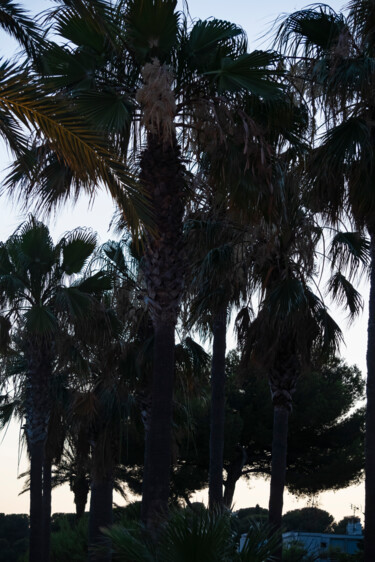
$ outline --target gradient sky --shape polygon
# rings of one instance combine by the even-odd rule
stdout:
[[[288,13],[306,6],[308,1],[286,0],[279,2],[275,0],[252,1],[248,0],[189,0],[189,9],[191,17],[204,19],[213,16],[240,24],[247,32],[249,39],[249,49],[269,47],[270,35],[266,35],[276,18],[282,13]],[[13,424],[0,442],[0,480],[1,484],[0,503],[0,512],[11,513],[24,513],[28,511],[28,494],[18,496],[23,484],[15,476],[26,469],[25,455],[20,455],[18,444],[20,428]],[[56,239],[64,232],[78,226],[89,226],[98,232],[102,242],[111,237],[109,226],[114,208],[108,195],[101,194],[89,209],[89,202],[83,198],[75,206],[69,205],[59,210],[54,217],[49,218],[49,225]],[[342,354],[349,364],[356,363],[365,374],[367,307],[363,314],[350,329],[346,327],[344,315],[340,314],[335,315],[345,332],[346,346],[342,346]],[[332,513],[338,519],[351,513],[351,504],[364,506],[364,487],[361,485],[337,492],[327,492],[318,496],[318,505]],[[252,480],[249,485],[245,481],[238,485],[235,500],[236,508],[259,504],[266,508],[268,504],[269,484],[263,480]],[[0,201],[0,240],[7,238],[25,217],[25,213],[3,196]],[[66,486],[53,492],[53,512],[74,511],[72,495]],[[52,0],[17,0],[35,14],[53,5]],[[1,46],[0,53],[5,58],[11,57],[15,44],[6,34],[0,33]],[[286,493],[284,511],[306,506],[306,499],[298,500]],[[4,169],[10,160],[4,147],[0,151],[0,170]],[[342,8],[344,2],[335,0],[329,3],[336,11]],[[368,285],[362,282],[362,293],[366,302],[368,294]],[[197,498],[204,498],[206,494],[198,493]],[[121,499],[116,499],[121,504]]]

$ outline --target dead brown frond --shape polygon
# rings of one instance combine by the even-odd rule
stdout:
[[[152,63],[147,63],[144,67],[142,73],[144,85],[137,92],[136,98],[143,110],[142,123],[151,134],[159,136],[165,145],[172,143],[175,135],[175,129],[174,120],[176,113],[176,106],[175,97],[171,88],[173,80],[173,75],[167,66],[163,65],[161,66],[159,60],[155,58]]]

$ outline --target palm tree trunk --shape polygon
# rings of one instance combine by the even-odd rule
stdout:
[[[44,552],[43,553],[43,562],[49,562],[50,556],[50,544],[51,522],[51,491],[52,487],[51,478],[52,463],[49,458],[45,458],[43,468],[43,496],[42,500],[43,508],[43,539],[42,543]]]
[[[88,539],[89,537],[89,561],[102,562],[110,562],[112,558],[111,553],[111,541],[102,533],[101,529],[110,526],[113,522],[113,468],[110,459],[107,454],[105,459],[103,459],[103,451],[94,445],[93,450],[93,467],[91,483],[91,489]]]
[[[42,480],[44,457],[44,441],[40,440],[38,441],[29,443],[30,465],[30,524],[29,547],[29,562],[40,562],[43,558],[43,528],[42,524],[43,518],[43,485]]]
[[[247,460],[247,456],[246,451],[243,447],[238,447],[236,453],[236,457],[230,464],[227,469],[227,477],[224,486],[225,486],[224,497],[224,505],[229,509],[232,507],[236,484],[241,477],[243,469]]]
[[[88,498],[88,495],[90,487],[87,480],[86,475],[78,475],[75,479],[73,484],[72,489],[74,496],[74,501],[76,508],[76,517],[77,521],[81,519],[84,514]]]
[[[44,545],[45,534],[43,529],[44,525],[43,508],[43,472],[45,457],[45,450],[50,412],[50,394],[49,387],[51,370],[47,343],[32,339],[26,343],[25,352],[28,362],[28,371],[27,375],[25,408],[26,412],[26,431],[30,460],[30,517],[29,562],[38,562],[43,561],[43,556],[46,551]]]
[[[373,562],[375,559],[375,231],[369,229],[370,233],[371,268],[370,283],[369,308],[368,333],[367,354],[367,397],[366,418],[365,465],[366,480],[365,481],[365,539],[364,537],[365,562]]]
[[[282,405],[274,404],[274,411],[272,453],[271,478],[269,509],[269,522],[273,529],[273,533],[281,531],[283,503],[283,496],[285,484],[286,471],[287,451],[288,422],[289,418],[289,409]],[[280,547],[276,555],[276,560],[282,560],[282,545],[280,542]]]
[[[171,444],[172,415],[174,371],[175,325],[161,322],[155,329],[154,340],[154,358],[151,414],[149,428],[146,435],[142,506],[142,519],[151,530],[157,524],[155,520],[161,515],[166,513],[168,506],[171,460],[172,451]]]
[[[211,407],[210,430],[210,452],[209,475],[209,505],[210,509],[222,509],[223,505],[223,462],[224,440],[225,402],[225,366],[227,303],[224,302],[214,317],[213,328],[213,348],[211,374]]]
[[[102,534],[101,529],[110,526],[113,522],[113,512],[112,508],[113,502],[113,480],[110,478],[98,478],[92,480],[91,487],[90,509],[89,520],[89,560],[97,562],[110,562],[112,558],[111,555],[111,547],[110,540]]]
[[[142,519],[150,529],[157,527],[161,514],[166,513],[168,506],[171,458],[171,441],[174,371],[175,328],[183,289],[184,271],[183,239],[182,234],[184,206],[186,195],[184,169],[181,163],[180,151],[175,135],[166,143],[157,135],[149,133],[148,138],[148,145],[141,158],[141,179],[148,195],[154,212],[156,232],[148,232],[143,263],[143,269],[147,286],[147,300],[154,331],[154,348],[152,382],[152,399],[149,429],[146,433],[142,505]]]

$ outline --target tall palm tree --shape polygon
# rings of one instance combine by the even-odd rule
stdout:
[[[297,156],[306,152],[306,144],[303,137],[308,122],[306,108],[301,104],[296,104],[294,92],[285,89],[282,95],[272,99],[246,92],[241,97],[241,104],[251,120],[253,137],[245,144],[241,132],[241,122],[232,117],[229,125],[231,133],[226,131],[227,121],[222,115],[221,126],[227,137],[225,144],[208,146],[199,158],[200,194],[198,209],[189,219],[186,230],[192,239],[191,250],[192,274],[191,287],[196,293],[193,306],[195,318],[199,312],[203,321],[209,319],[213,342],[211,385],[210,480],[209,490],[210,506],[223,504],[223,457],[225,393],[225,359],[226,327],[231,308],[237,307],[251,297],[260,281],[254,274],[252,248],[259,233],[258,226],[262,216],[271,219],[283,201],[282,184],[278,176],[279,167],[290,166]]]
[[[342,337],[340,329],[329,314],[320,294],[315,291],[316,258],[322,231],[317,225],[313,214],[302,205],[302,198],[296,178],[297,174],[293,171],[284,177],[284,206],[277,222],[275,216],[271,223],[264,223],[264,230],[259,229],[258,238],[254,250],[254,271],[261,277],[263,291],[257,317],[246,326],[249,316],[242,312],[240,317],[245,356],[250,357],[264,368],[268,375],[274,411],[269,519],[272,526],[279,531],[281,522],[287,458],[288,421],[292,406],[292,401],[297,382],[314,349],[327,356],[336,349]],[[333,288],[334,295],[349,299],[353,317],[361,307],[361,300],[358,293],[340,272],[333,272],[329,285]],[[281,560],[281,548],[278,555]]]
[[[375,559],[375,350],[375,330],[373,320],[375,312],[375,237],[374,158],[375,141],[373,120],[375,113],[374,94],[374,63],[375,49],[374,36],[375,6],[373,0],[353,0],[347,4],[348,14],[337,13],[325,4],[291,14],[279,27],[278,40],[294,56],[302,56],[301,62],[295,65],[294,72],[309,99],[313,100],[315,107],[322,109],[327,118],[326,131],[319,139],[319,143],[310,160],[306,176],[317,209],[336,224],[342,216],[353,219],[358,228],[366,227],[370,236],[371,259],[367,361],[366,477],[365,538],[365,562]]]
[[[171,455],[171,427],[174,363],[174,334],[183,286],[184,264],[182,237],[182,222],[186,203],[192,192],[185,164],[191,162],[191,154],[200,150],[203,143],[223,141],[220,125],[216,117],[220,112],[229,115],[237,110],[236,98],[239,93],[249,90],[261,95],[278,95],[279,89],[267,79],[277,57],[272,53],[256,51],[248,54],[246,38],[241,28],[229,22],[214,20],[195,22],[190,28],[184,15],[176,10],[177,0],[120,1],[112,6],[100,1],[75,0],[68,2],[60,1],[60,7],[52,15],[56,31],[70,41],[69,47],[54,47],[46,56],[46,64],[58,90],[67,91],[84,116],[92,119],[102,131],[107,131],[111,144],[129,165],[139,170],[142,187],[147,196],[153,216],[153,225],[146,227],[144,236],[145,250],[142,262],[147,288],[147,301],[154,328],[154,367],[150,429],[146,438],[143,502],[143,518],[149,526],[157,513],[167,509]],[[242,133],[245,138],[250,130],[244,115]],[[66,183],[57,195],[64,197],[69,189]],[[91,75],[87,79],[88,64]]]
[[[44,560],[42,523],[43,519],[43,470],[49,421],[51,416],[51,395],[50,388],[54,363],[58,354],[59,334],[74,322],[90,317],[92,306],[92,295],[110,288],[110,281],[99,272],[82,280],[74,280],[81,271],[95,248],[96,238],[93,233],[79,229],[68,234],[55,245],[46,226],[31,217],[6,242],[0,244],[0,291],[2,327],[6,326],[11,335],[17,334],[17,347],[22,354],[26,365],[25,384],[25,429],[30,461],[30,561]],[[70,279],[74,279],[70,286],[65,282]]]

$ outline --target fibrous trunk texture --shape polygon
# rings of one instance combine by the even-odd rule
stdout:
[[[227,303],[225,301],[215,315],[213,323],[213,347],[211,371],[211,406],[210,429],[210,452],[209,475],[209,505],[210,509],[222,509],[223,505],[223,463],[224,441],[225,403],[225,366]]]
[[[29,562],[42,562],[49,546],[49,523],[47,522],[48,514],[44,518],[43,509],[43,473],[45,458],[45,451],[50,413],[50,386],[51,364],[47,345],[35,340],[26,343],[25,352],[28,363],[28,367],[26,383],[26,402],[25,406],[26,414],[26,432],[30,461],[30,527],[29,550]]]
[[[154,213],[155,230],[147,235],[144,261],[144,272],[147,289],[147,300],[154,330],[154,349],[151,415],[149,421],[149,428],[146,434],[142,504],[142,519],[150,529],[156,527],[161,514],[167,512],[170,480],[172,415],[174,368],[174,334],[183,286],[184,262],[182,252],[182,222],[184,209],[185,191],[184,171],[181,163],[180,152],[174,137],[167,144],[156,135],[149,133],[147,149],[143,152],[141,160],[141,179],[150,199]]]
[[[368,326],[367,361],[367,385],[366,389],[367,395],[366,420],[366,437],[365,452],[366,454],[365,467],[366,478],[365,483],[365,538],[364,542],[365,550],[365,562],[373,562],[375,559],[375,230],[370,230],[371,246],[371,265]]]

